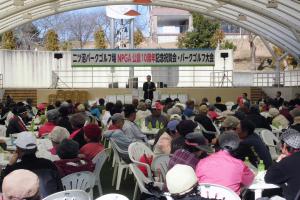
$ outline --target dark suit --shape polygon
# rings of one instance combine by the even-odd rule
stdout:
[[[153,98],[153,93],[156,89],[155,83],[153,82],[145,82],[143,85],[144,97],[145,101],[146,99],[150,99],[152,102]]]

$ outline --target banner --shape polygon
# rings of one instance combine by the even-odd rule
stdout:
[[[188,49],[102,49],[100,50],[94,49],[92,50],[72,50],[72,67],[96,67],[107,66],[122,67],[126,66],[130,67],[141,66],[213,66],[215,62],[215,50]]]

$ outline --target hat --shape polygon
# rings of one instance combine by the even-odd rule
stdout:
[[[163,104],[162,106],[159,102],[155,102],[151,107],[152,109],[161,110],[163,109]]]
[[[46,104],[45,103],[41,103],[37,105],[37,109],[40,110],[45,110],[46,108]]]
[[[294,108],[294,109],[290,111],[290,113],[292,116],[292,117],[296,118],[294,117],[299,117],[300,115],[300,108]]]
[[[237,118],[233,116],[227,116],[223,122],[222,125],[222,127],[227,128],[236,128],[239,124],[240,120]]]
[[[54,109],[47,111],[46,116],[48,120],[49,121],[53,121],[57,120],[60,114],[58,110],[57,109]]]
[[[182,103],[177,103],[173,106],[176,107],[180,107],[183,111],[186,107],[186,105]]]
[[[94,124],[89,124],[83,127],[84,133],[86,137],[93,141],[98,140],[101,136],[101,130],[98,125]]]
[[[50,140],[56,143],[61,143],[63,139],[69,138],[70,134],[67,129],[59,126],[55,126],[53,130],[51,131],[49,135],[48,135]]]
[[[182,117],[181,116],[177,114],[174,114],[170,116],[170,120],[174,120],[174,119],[178,120],[182,120]]]
[[[208,153],[212,153],[213,151],[213,149],[208,145],[208,141],[207,140],[203,135],[201,132],[190,132],[192,133],[188,133],[185,137],[185,143],[189,146],[191,146],[203,151],[207,152]]]
[[[236,150],[238,148],[240,141],[239,137],[235,132],[231,131],[226,131],[220,135],[218,141],[219,139],[219,144],[222,149],[232,150]]]
[[[167,125],[167,129],[169,129],[171,131],[175,131],[176,130],[176,126],[180,123],[179,122],[178,120],[173,120],[169,121]]]
[[[182,113],[181,109],[178,107],[173,107],[167,110],[167,114],[170,115],[176,114],[181,115]]]
[[[269,115],[270,113],[271,117],[277,117],[275,116],[279,115],[280,112],[279,111],[277,108],[271,108],[269,111]]]
[[[300,149],[300,134],[297,130],[293,129],[288,129],[281,135],[280,139],[286,143],[286,144],[295,149]]]
[[[114,113],[112,117],[111,115],[111,120],[114,121],[124,120],[125,119],[124,116],[120,113],[115,113],[115,115]]]
[[[207,105],[201,105],[199,108],[199,112],[203,113],[207,113],[208,112],[208,108]]]
[[[16,146],[22,149],[26,149],[28,150],[37,148],[36,139],[32,133],[27,131],[25,131],[17,134],[17,138],[15,142]]]
[[[177,125],[177,129],[181,136],[182,135],[184,136],[189,133],[194,132],[195,128],[198,126],[197,123],[196,123],[191,120],[183,120]]]
[[[167,172],[166,177],[166,181],[167,187],[170,193],[174,195],[182,195],[192,190],[198,183],[197,177],[193,168],[187,165],[177,164]]]
[[[146,103],[142,102],[139,102],[138,106],[137,107],[138,110],[141,110],[146,108]]]
[[[33,197],[38,194],[39,190],[39,180],[38,176],[34,173],[28,170],[20,169],[13,171],[4,178],[2,186],[2,190],[4,198],[5,199],[24,199],[28,198]]]

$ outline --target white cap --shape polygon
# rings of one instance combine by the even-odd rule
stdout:
[[[177,164],[167,172],[166,177],[167,188],[171,194],[182,195],[192,190],[197,183],[198,182],[197,177],[193,168],[187,165]]]
[[[25,131],[24,132],[18,133],[17,136],[18,136],[15,142],[16,146],[23,149],[33,149],[37,147],[36,140],[36,139],[31,132]]]

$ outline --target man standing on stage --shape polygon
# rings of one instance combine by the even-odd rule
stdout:
[[[144,97],[145,101],[146,99],[150,99],[152,102],[153,98],[153,93],[156,89],[155,83],[153,82],[151,82],[151,77],[149,74],[147,77],[147,83],[146,81],[143,85]]]

